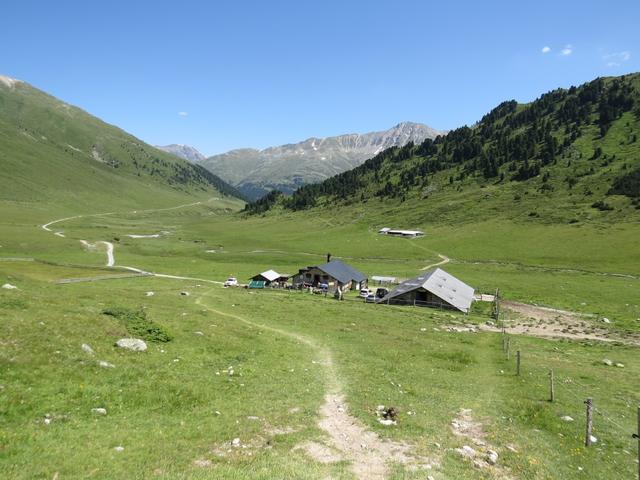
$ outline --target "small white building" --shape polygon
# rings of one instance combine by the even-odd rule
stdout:
[[[425,235],[423,231],[417,230],[409,230],[393,229],[386,227],[383,228],[378,231],[379,234],[388,235],[401,237],[408,238],[413,238],[420,237]]]

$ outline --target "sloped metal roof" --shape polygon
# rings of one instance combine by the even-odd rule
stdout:
[[[279,278],[280,278],[281,275],[277,272],[271,269],[261,273],[260,275],[269,281],[273,281]]]
[[[461,311],[467,313],[470,308],[474,293],[474,289],[450,274],[439,268],[437,268],[402,283],[377,302],[384,303],[391,299],[402,295],[413,290],[421,288],[425,289],[456,308]]]
[[[337,280],[342,283],[347,283],[350,281],[361,282],[367,279],[365,275],[352,267],[339,260],[332,260],[325,264],[317,266],[318,269],[326,273]]]

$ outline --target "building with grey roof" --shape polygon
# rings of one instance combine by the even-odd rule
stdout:
[[[294,279],[294,284],[304,283],[315,287],[321,284],[325,284],[329,287],[336,287],[359,288],[367,283],[367,276],[349,265],[339,260],[331,260],[324,264],[316,266],[310,266],[300,270]]]
[[[456,309],[465,313],[469,312],[474,297],[474,289],[455,277],[439,268],[437,268],[404,282],[376,302],[394,305],[407,305],[426,306]]]

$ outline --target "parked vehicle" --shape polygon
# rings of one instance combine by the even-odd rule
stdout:
[[[364,288],[360,290],[359,295],[360,297],[365,298],[371,294],[373,294],[373,290],[366,288]]]
[[[376,299],[376,295],[372,293],[365,297],[365,303],[375,303]]]
[[[389,292],[389,290],[387,288],[381,287],[376,289],[375,297],[376,299],[380,299],[387,295]]]
[[[234,277],[230,277],[224,282],[223,286],[225,287],[238,286],[238,280]]]

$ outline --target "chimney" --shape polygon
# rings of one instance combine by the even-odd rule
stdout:
[[[331,253],[327,253],[327,262],[328,264],[331,260]]]

